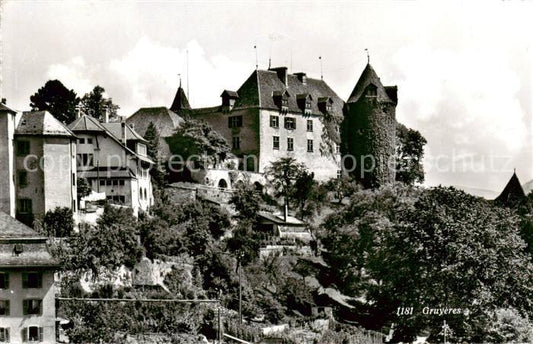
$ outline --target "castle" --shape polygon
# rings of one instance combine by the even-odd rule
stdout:
[[[392,182],[395,178],[394,170],[388,166],[395,153],[397,87],[384,87],[371,64],[367,64],[347,102],[343,101],[327,84],[324,80],[311,78],[304,73],[289,73],[286,67],[270,68],[266,70],[255,70],[236,91],[224,90],[221,94],[221,103],[212,107],[192,109],[180,84],[170,108],[142,108],[127,119],[128,124],[133,126],[143,136],[150,122],[154,124],[162,137],[170,136],[183,117],[204,120],[223,136],[231,146],[233,154],[238,157],[238,170],[261,174],[270,163],[282,157],[292,157],[305,164],[318,180],[323,181],[346,174],[351,174],[366,186],[371,187]],[[231,186],[232,181],[219,174],[215,186]],[[168,147],[162,138],[162,151],[169,153]]]

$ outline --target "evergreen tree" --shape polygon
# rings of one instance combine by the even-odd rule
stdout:
[[[77,111],[76,107],[77,107],[80,101],[76,94],[73,90],[69,90],[58,80],[50,80],[34,94],[30,98],[30,106],[33,111],[47,111],[64,124],[68,124],[75,120]]]

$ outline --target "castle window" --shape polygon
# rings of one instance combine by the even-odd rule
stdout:
[[[313,140],[307,140],[307,152],[313,152]]]
[[[27,171],[23,170],[19,171],[18,172],[18,181],[19,187],[23,188],[24,187],[28,185],[27,175]]]
[[[105,186],[106,185],[106,181],[104,180],[100,180],[99,183],[100,186]]]
[[[365,96],[368,97],[373,98],[377,97],[377,88],[375,85],[371,84],[369,85],[368,85],[365,92]]]
[[[302,112],[306,115],[310,115],[312,113],[311,106],[312,97],[308,94],[300,94],[298,95],[297,96],[297,100],[298,106]]]
[[[291,130],[295,130],[296,128],[296,119],[293,117],[285,117],[284,122],[285,129]]]
[[[311,120],[307,120],[307,132],[313,132],[313,121]]]
[[[19,205],[18,212],[21,214],[31,214],[32,212],[32,200],[30,199],[19,199]]]
[[[79,138],[79,143],[81,144],[85,144],[85,138]]]
[[[20,156],[24,156],[29,154],[30,152],[30,142],[28,141],[17,141],[16,147],[17,155]]]
[[[270,116],[270,127],[275,128],[279,128],[279,116]]]
[[[340,147],[341,149],[340,144],[336,144],[336,152],[337,154],[340,153]]]
[[[294,143],[293,138],[287,138],[287,151],[293,151],[294,149]]]
[[[273,136],[273,149],[275,150],[279,150],[280,146],[280,143],[279,136]]]
[[[289,95],[287,91],[274,91],[273,94],[273,99],[276,106],[280,109],[280,113],[287,113],[288,111],[288,99]]]
[[[41,315],[42,313],[42,300],[40,299],[27,299],[23,300],[23,314],[26,315]]]
[[[87,144],[93,144],[93,139],[91,138],[87,138]]]
[[[3,272],[1,273],[0,274],[0,289],[8,289],[9,287],[9,274],[4,272]]]
[[[9,329],[10,328],[0,328],[0,343],[8,343],[10,342]]]
[[[8,316],[10,313],[10,301],[8,300],[0,300],[0,316]]]
[[[42,288],[42,274],[37,272],[30,272],[28,273],[23,273],[22,276],[22,286],[24,289],[33,288]]]
[[[337,170],[337,179],[340,179],[342,176],[342,170]]]
[[[228,127],[231,128],[242,127],[243,121],[243,120],[242,116],[232,116],[228,117]]]
[[[125,181],[123,180],[119,180],[119,184],[120,186],[124,186],[125,185]]]
[[[240,148],[240,137],[236,136],[232,137],[232,149],[237,150],[241,149]]]

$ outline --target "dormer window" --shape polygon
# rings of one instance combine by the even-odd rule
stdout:
[[[234,91],[224,90],[222,94],[221,93],[223,111],[224,110],[229,111],[233,109],[234,106],[236,101],[239,97],[238,93]]]
[[[318,106],[321,112],[328,113],[332,111],[332,106],[333,102],[331,98],[329,97],[322,97],[318,99]]]
[[[365,96],[371,98],[376,98],[377,96],[377,88],[375,85],[371,84],[369,85],[368,85],[365,92]]]
[[[300,94],[297,96],[297,100],[299,108],[301,109],[304,114],[309,115],[312,113],[312,107],[311,105],[312,99],[311,95],[307,94]]]
[[[274,91],[273,94],[273,99],[276,106],[280,109],[280,113],[286,114],[288,111],[288,107],[289,101],[288,99],[289,95],[287,91]]]

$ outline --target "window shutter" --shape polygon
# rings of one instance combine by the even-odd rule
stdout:
[[[39,342],[42,342],[43,340],[43,327],[39,327]]]
[[[10,314],[10,300],[6,300],[5,305],[6,313],[5,315],[9,316]]]
[[[42,283],[43,277],[42,273],[38,273],[37,276],[37,286],[38,288],[42,288]]]
[[[37,300],[36,303],[37,301],[38,313],[40,315],[42,315],[43,311],[42,306],[42,300]]]
[[[23,273],[22,276],[22,285],[24,289],[28,288],[28,275],[27,273]]]
[[[28,300],[23,300],[23,315],[28,315],[28,302],[29,304]]]
[[[3,275],[5,288],[8,289],[9,287],[9,273],[6,273]]]
[[[27,342],[28,340],[28,328],[24,328],[21,330],[21,334],[22,340],[23,342]]]
[[[6,340],[9,344],[10,340],[10,331],[9,333],[10,329],[9,328],[5,328],[4,332],[5,331]]]

